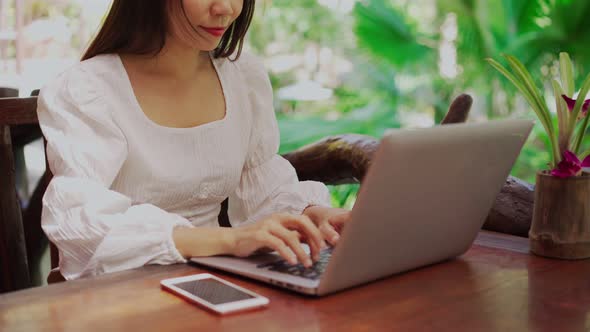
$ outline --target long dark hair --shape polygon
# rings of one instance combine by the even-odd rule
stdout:
[[[99,32],[83,55],[82,61],[101,54],[117,53],[132,54],[158,54],[164,47],[168,26],[167,1],[183,1],[181,0],[114,0],[107,17]],[[255,5],[255,0],[244,0],[243,8],[241,13],[222,37],[220,43],[213,53],[216,58],[229,57],[237,50],[237,54],[233,60],[237,59],[241,53],[245,36],[253,16]]]

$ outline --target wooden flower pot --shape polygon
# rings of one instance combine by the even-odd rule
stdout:
[[[552,177],[547,171],[537,173],[536,178],[535,196],[533,216],[531,227],[529,234],[531,252],[541,256],[565,259],[582,259],[590,257],[590,176],[587,172],[580,176],[565,178]]]

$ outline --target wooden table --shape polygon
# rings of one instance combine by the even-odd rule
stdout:
[[[214,273],[266,296],[272,301],[267,309],[224,317],[210,313],[160,289],[159,283],[161,279],[203,272],[202,268],[186,265],[162,266],[149,266],[134,270],[0,295],[0,331],[163,331],[430,331],[590,331],[590,261],[567,261],[544,259],[528,254],[527,239],[486,232],[482,232],[471,249],[458,259],[420,269],[322,298],[305,297],[269,286],[219,272]]]

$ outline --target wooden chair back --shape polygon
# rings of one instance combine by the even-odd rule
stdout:
[[[0,98],[11,98],[18,97],[19,93],[18,89],[6,87],[0,87]]]
[[[12,149],[11,126],[31,124],[38,123],[36,112],[37,98],[0,98],[0,265],[2,269],[2,281],[0,285],[0,293],[29,287],[30,281],[22,216],[19,201],[16,194],[15,177],[15,169]]]
[[[34,191],[25,207],[19,200],[16,192],[15,173],[15,163],[13,155],[15,133],[25,133],[23,140],[19,144],[30,142],[32,138],[39,137],[40,131],[37,115],[37,96],[23,98],[0,98],[0,265],[2,269],[2,281],[0,287],[0,292],[10,291],[33,286],[32,279],[32,269],[38,268],[40,258],[47,245],[47,240],[40,225],[43,194],[52,177],[48,167],[38,183]],[[55,268],[58,264],[57,248],[50,244],[51,260],[51,267]],[[34,90],[33,95],[38,93]]]

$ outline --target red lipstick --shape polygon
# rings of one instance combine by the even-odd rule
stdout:
[[[221,37],[224,33],[226,30],[226,28],[224,27],[205,27],[201,26],[201,28],[210,34],[216,37]]]

